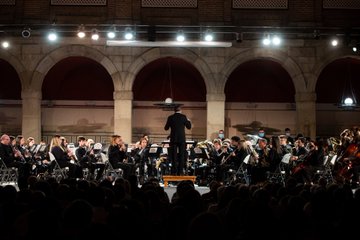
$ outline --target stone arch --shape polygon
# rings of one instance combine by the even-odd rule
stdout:
[[[0,58],[6,61],[14,68],[17,73],[21,83],[22,89],[26,88],[26,81],[27,79],[25,78],[26,72],[26,70],[24,66],[20,60],[18,58],[11,54],[5,51],[0,51]]]
[[[109,58],[99,51],[93,48],[87,46],[81,45],[71,45],[58,48],[54,50],[48,54],[40,61],[35,70],[32,78],[31,85],[32,89],[39,91],[41,91],[41,87],[45,76],[50,69],[58,62],[63,59],[68,57],[79,56],[86,57],[95,61],[102,65],[108,72],[112,78],[114,85],[115,91],[121,84],[121,78],[119,72],[115,66]]]
[[[206,92],[216,91],[214,84],[215,80],[213,74],[213,73],[208,65],[199,55],[188,49],[181,48],[179,49],[155,48],[146,52],[135,60],[128,69],[126,80],[126,85],[124,90],[128,90],[131,91],[137,74],[144,66],[153,61],[161,58],[168,57],[173,57],[181,59],[187,62],[195,67],[200,73],[204,81],[206,88]]]
[[[248,51],[242,52],[232,57],[228,62],[224,64],[224,68],[221,73],[222,79],[221,83],[222,83],[221,89],[224,91],[225,85],[228,78],[233,71],[240,65],[251,60],[258,59],[267,59],[279,63],[289,74],[292,80],[295,87],[296,92],[307,92],[306,82],[302,71],[298,64],[291,58],[286,54],[280,51],[275,51],[275,50],[255,48],[256,49],[249,49]]]
[[[331,63],[337,60],[347,58],[353,58],[359,60],[360,60],[360,56],[351,55],[347,54],[348,55],[334,55],[334,54],[326,57],[317,62],[317,63],[314,68],[314,72],[315,80],[313,83],[314,84],[309,85],[309,88],[313,91],[315,91],[317,83],[317,82],[322,71]]]

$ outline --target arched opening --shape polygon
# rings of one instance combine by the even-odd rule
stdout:
[[[259,128],[263,128],[268,136],[281,133],[288,127],[295,130],[296,122],[296,117],[294,104],[295,88],[292,80],[288,72],[278,63],[274,61],[263,59],[256,59],[244,63],[238,66],[230,75],[225,86],[226,103],[225,122],[225,126],[228,130],[227,133],[229,136],[233,135],[256,134]]]
[[[163,101],[168,97],[172,97],[174,101],[201,102],[206,101],[206,89],[203,78],[195,67],[189,63],[181,59],[172,57],[166,57],[154,61],[145,66],[137,75],[133,86],[134,98],[135,101]]]
[[[317,81],[316,88],[317,99],[316,110],[317,127],[316,131],[318,136],[328,137],[331,136],[338,136],[344,129],[359,125],[360,120],[360,115],[357,108],[349,108],[339,107],[339,105],[344,93],[348,91],[348,84],[351,82],[352,89],[358,101],[360,96],[360,81],[358,81],[360,77],[360,60],[348,57],[347,58],[338,59],[328,64],[321,72]]]
[[[45,140],[49,141],[54,134],[58,134],[67,136],[69,142],[76,142],[79,135],[93,139],[98,142],[103,142],[108,141],[108,137],[113,133],[114,120],[113,99],[114,86],[111,77],[105,68],[99,63],[86,57],[75,56],[63,59],[54,65],[45,76],[42,87],[43,104],[42,107],[42,135]]]
[[[133,141],[137,141],[144,133],[149,135],[154,142],[160,142],[166,139],[169,133],[164,130],[164,126],[168,115],[173,113],[168,111],[164,111],[155,104],[163,101],[167,98],[172,98],[174,102],[180,102],[184,103],[182,110],[191,120],[193,126],[191,130],[186,130],[187,139],[204,139],[206,134],[206,104],[206,88],[204,80],[198,70],[190,63],[181,59],[173,57],[164,57],[151,62],[142,68],[136,77],[133,87],[134,100],[133,123]]]
[[[43,100],[97,100],[112,101],[114,89],[113,83],[111,77],[102,65],[91,59],[84,57],[69,57],[60,61],[50,69],[44,80],[42,87]]]
[[[17,72],[13,66],[8,62],[6,60],[0,59],[0,72],[1,76],[0,85],[1,83],[0,92],[0,101],[1,99],[0,108],[0,125],[1,127],[0,132],[5,133],[12,135],[16,135],[21,134],[22,111],[21,96],[21,82]]]

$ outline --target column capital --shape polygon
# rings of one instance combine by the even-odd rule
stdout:
[[[122,90],[118,91],[114,91],[113,96],[115,101],[116,100],[133,100],[133,91],[125,90]]]
[[[206,100],[209,101],[225,101],[225,94],[223,93],[208,93],[206,96]]]
[[[21,94],[21,98],[24,99],[40,99],[42,98],[42,94],[41,91],[38,91],[30,89],[24,89],[26,90],[22,90]]]
[[[298,102],[315,102],[317,97],[316,94],[317,93],[311,92],[299,92],[301,93],[296,93],[295,96],[295,101]]]

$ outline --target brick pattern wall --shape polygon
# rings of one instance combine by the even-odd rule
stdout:
[[[269,26],[309,26],[310,24],[318,26],[338,26],[346,27],[360,24],[359,12],[360,6],[360,1],[352,0],[325,0],[321,1],[307,0],[235,0],[181,0],[175,1],[163,0],[51,0],[0,0],[0,23],[46,23],[51,24],[55,19],[57,24],[80,23],[84,24],[105,23],[123,24],[176,25],[227,25],[244,26],[248,25]],[[242,6],[247,6],[251,3],[260,8],[238,8]],[[169,7],[149,7],[162,4]],[[61,5],[63,4],[75,4],[73,5]]]
[[[16,4],[16,0],[0,0],[0,5],[15,5]]]
[[[252,9],[287,9],[288,5],[288,0],[233,0],[233,8],[237,8]]]
[[[107,4],[107,0],[51,0],[51,5],[84,5],[91,6],[89,5],[96,6],[103,6]]]
[[[290,20],[296,22],[305,22],[314,21],[315,18],[314,13],[315,4],[313,0],[303,0],[301,1],[291,1],[289,7],[290,14],[289,15]]]
[[[328,9],[360,9],[360,1],[358,0],[323,0],[323,8]]]
[[[168,8],[168,7],[177,8],[196,8],[197,6],[197,0],[142,0],[141,2],[141,6],[144,7],[159,8],[163,7]]]

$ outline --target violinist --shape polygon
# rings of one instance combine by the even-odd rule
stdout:
[[[110,145],[108,149],[108,153],[109,161],[112,166],[114,169],[119,168],[123,170],[123,178],[128,179],[132,172],[133,167],[132,165],[127,163],[127,159],[126,154],[127,148],[121,136],[116,134],[111,136]]]

